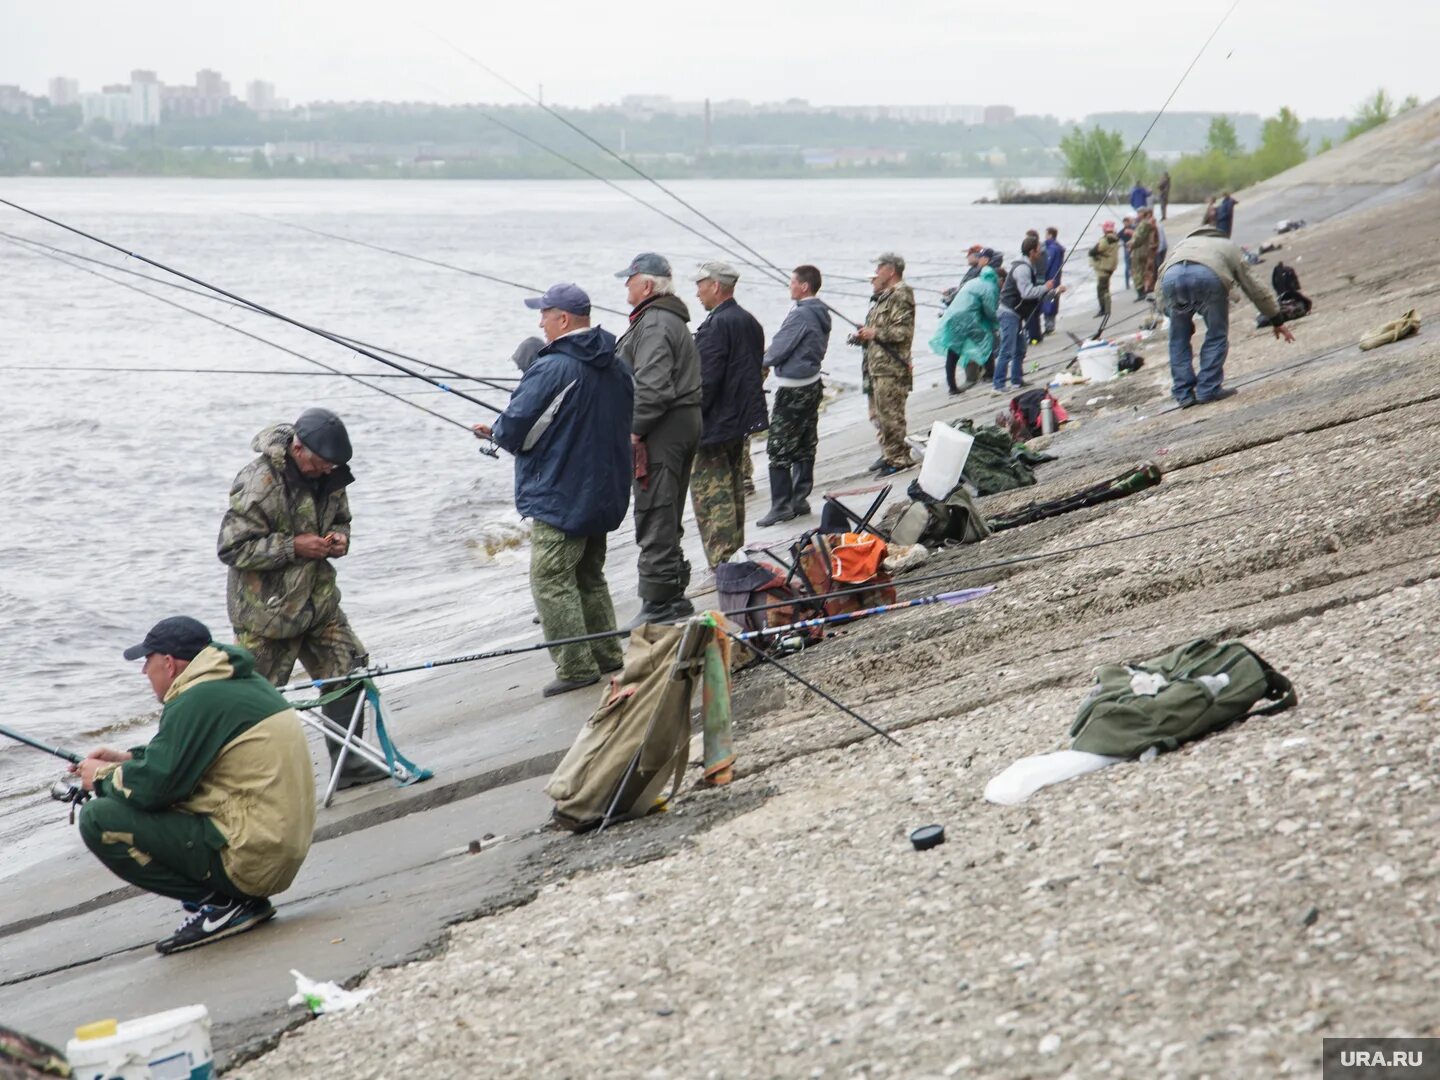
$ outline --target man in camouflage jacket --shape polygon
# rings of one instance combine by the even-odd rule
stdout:
[[[851,337],[851,343],[863,345],[862,373],[869,400],[871,421],[877,428],[881,457],[871,468],[883,477],[914,465],[905,441],[907,431],[906,404],[913,383],[911,351],[915,328],[915,303],[912,289],[903,280],[905,261],[899,254],[887,253],[876,258],[877,267],[872,282],[874,293],[864,326]]]
[[[255,656],[255,671],[276,686],[287,683],[298,659],[313,680],[345,675],[366,662],[369,656],[340,608],[340,594],[332,561],[349,553],[351,518],[346,488],[355,479],[347,464],[352,450],[343,421],[328,409],[307,409],[294,424],[278,424],[259,433],[251,443],[258,457],[238,473],[230,491],[230,505],[221,524],[217,547],[219,559],[229,567],[227,605],[237,642]],[[386,772],[349,754],[338,786],[347,787],[382,779]],[[323,713],[342,727],[348,727],[361,689],[322,706]],[[332,760],[338,756],[339,746],[327,740]]]

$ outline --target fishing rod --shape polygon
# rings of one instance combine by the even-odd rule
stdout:
[[[419,671],[517,655],[568,645],[587,643],[628,636],[629,631],[619,629],[570,637],[397,666],[376,666],[357,670],[346,675],[294,683],[280,689],[287,692],[364,679]],[[1052,551],[981,564],[971,567],[952,569],[895,582],[897,587],[915,585],[960,575],[1001,568],[1033,561],[1044,560],[1205,524],[1244,513],[1241,508],[1208,517]],[[872,591],[875,586],[871,584],[809,597],[802,596],[788,600],[742,608],[725,614],[730,617]]]
[[[70,804],[70,823],[74,825],[76,810],[91,797],[91,792],[85,790],[82,783],[72,775],[68,775],[54,782],[49,789],[49,795],[54,801]],[[0,725],[0,734],[27,746],[59,758],[77,767],[84,759],[76,753],[60,748],[50,746],[8,727]]]
[[[1251,376],[1237,381],[1231,384],[1236,388],[1247,386],[1265,379],[1338,354],[1353,347],[1347,343],[1311,356]],[[1176,402],[1156,411],[1155,415],[1163,415],[1180,410],[1181,406]]]
[[[84,759],[80,755],[62,748],[50,746],[7,726],[0,725],[0,734],[32,748],[62,759],[71,764],[79,765]]]
[[[982,597],[994,591],[994,585],[979,588],[951,591],[838,614],[822,616],[772,627],[766,627],[752,631],[747,631],[732,635],[735,639],[744,641],[787,633],[797,630],[829,625],[873,615],[878,615],[904,609],[944,603],[959,605]]]
[[[147,274],[129,267],[122,266],[29,238],[0,231],[0,237],[39,248],[73,259],[121,273],[243,311],[250,312],[254,309],[202,290]],[[327,331],[348,345],[357,345],[443,372],[454,377],[487,385],[495,389],[512,392],[513,388],[504,384],[519,381],[505,377],[485,378],[468,374],[388,348],[332,331]],[[371,377],[410,377],[380,373]]]
[[[225,328],[297,358],[318,366],[333,375],[341,376],[402,402],[445,422],[473,433],[469,425],[412,401],[402,395],[365,381],[363,377],[347,372],[274,341],[189,307],[171,299],[154,294],[131,283],[114,278],[87,267],[71,263],[62,257],[45,251],[31,250],[15,240],[8,241],[33,255],[51,259],[76,270],[96,277]],[[493,457],[488,448],[481,451]]]
[[[39,366],[33,365],[0,365],[0,371],[48,373],[61,372],[93,372],[209,374],[229,374],[263,376],[283,376],[328,377],[334,373],[322,371],[282,370],[262,370],[243,368],[195,368],[91,365]],[[368,373],[363,378],[372,379],[378,378],[395,379],[409,378],[409,376],[396,373]]]
[[[271,317],[299,328],[359,353],[375,361],[413,376],[455,396],[498,414],[504,410],[479,398],[362,347],[349,344],[330,332],[315,327],[143,255],[126,249],[119,245],[4,198],[0,198],[0,205],[4,205],[142,262],[245,305]],[[458,421],[449,421],[461,426]]]
[[[244,214],[244,216],[298,230],[315,235],[393,255],[432,266],[454,271],[525,291],[533,295],[543,294],[546,289],[517,282],[462,266],[360,239],[276,218],[255,214]],[[593,303],[591,308],[624,317],[628,313]]]
[[[1234,0],[1200,47],[1191,61],[1131,152],[1115,178],[1110,184],[1077,237],[1077,243],[1071,247],[1062,263],[1062,272],[1079,246],[1078,239],[1084,236],[1109,200],[1115,189],[1177,94],[1210,45],[1238,6],[1241,0]]]

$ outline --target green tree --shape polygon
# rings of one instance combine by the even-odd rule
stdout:
[[[1395,113],[1394,104],[1384,88],[1380,88],[1358,106],[1356,114],[1346,131],[1345,142],[1390,120]]]
[[[1129,156],[1120,132],[1102,130],[1097,126],[1087,133],[1077,125],[1059,142],[1064,161],[1064,174],[1088,194],[1099,194],[1120,183],[1119,174]]]
[[[1306,140],[1300,136],[1301,120],[1289,107],[1282,107],[1277,115],[1264,121],[1260,147],[1252,156],[1254,168],[1258,178],[1263,179],[1293,167],[1305,161],[1308,155]]]
[[[1207,137],[1207,151],[1227,156],[1239,155],[1240,147],[1234,124],[1227,116],[1217,115],[1210,122]]]
[[[1321,140],[1317,148],[1317,154],[1328,152],[1333,148],[1333,139],[1327,136]]]
[[[1418,95],[1410,94],[1400,104],[1397,109],[1397,114],[1408,112],[1412,109],[1417,107],[1420,103]]]

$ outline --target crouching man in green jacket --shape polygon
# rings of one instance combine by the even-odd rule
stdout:
[[[140,644],[124,650],[126,660],[144,659],[143,671],[163,706],[157,734],[148,744],[128,751],[99,747],[72,769],[95,796],[80,812],[80,833],[87,847],[116,875],[139,888],[181,901],[189,915],[173,934],[155,944],[160,953],[178,952],[254,928],[276,914],[268,898],[290,887],[309,851],[316,813],[311,761],[300,720],[283,697],[254,670],[253,657],[241,647],[213,643],[208,628],[192,618],[177,615],[155,624]]]

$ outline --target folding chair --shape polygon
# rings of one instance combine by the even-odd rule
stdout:
[[[416,765],[401,754],[388,736],[378,690],[370,679],[364,679],[345,684],[313,701],[291,703],[303,723],[340,747],[334,766],[322,798],[322,807],[329,807],[333,800],[343,768],[350,753],[386,771],[399,787],[430,779],[434,773]],[[351,693],[358,686],[364,689],[358,697],[347,727],[343,727],[319,711],[323,705]],[[379,743],[378,747],[355,734],[368,710],[371,715],[371,729]]]
[[[835,507],[853,527],[850,531],[858,533],[869,532],[888,542],[892,536],[871,522],[883,506],[892,489],[893,484],[882,484],[824,494],[824,499],[827,504]],[[878,492],[863,515],[859,515],[841,501],[840,496],[853,495],[863,495]]]

